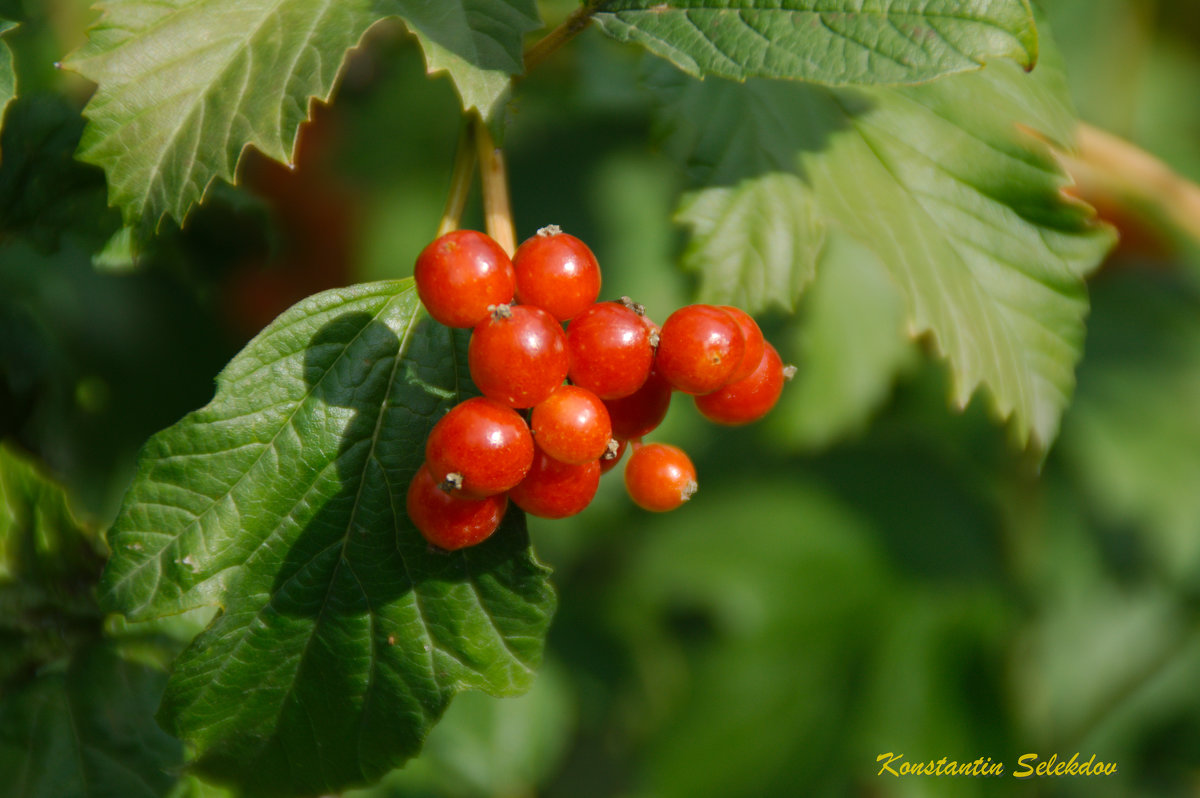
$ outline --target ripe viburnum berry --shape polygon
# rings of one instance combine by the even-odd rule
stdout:
[[[733,426],[750,423],[763,417],[770,411],[780,397],[785,380],[784,366],[775,348],[767,343],[758,366],[750,375],[708,394],[694,397],[696,408],[709,420],[719,424]]]
[[[566,378],[570,362],[565,335],[559,323],[545,311],[533,306],[523,305],[512,306],[502,305],[496,307],[473,331],[468,350],[468,363],[472,379],[484,395],[515,408],[529,408],[545,400]]]
[[[711,392],[730,382],[742,361],[745,351],[745,344],[739,324],[725,311],[712,305],[688,305],[672,313],[661,328],[656,363],[659,373],[678,390],[697,395]]]
[[[637,505],[649,511],[663,512],[675,509],[691,498],[697,488],[696,471],[689,457],[678,447],[660,443],[635,445],[625,468],[625,483],[628,494]]]
[[[602,302],[593,305],[575,317],[568,326],[567,337],[571,360],[569,376],[573,384],[586,388],[605,400],[629,396],[645,383],[654,360],[652,330],[643,317],[630,307],[616,302]]]
[[[507,498],[503,493],[479,499],[458,498],[443,491],[431,475],[427,466],[423,465],[414,476],[407,492],[406,507],[408,517],[429,543],[446,550],[455,550],[482,542],[498,528],[507,507]]]
[[[561,322],[568,321],[597,301],[601,286],[601,272],[594,254],[580,239],[562,232],[557,226],[552,225],[539,230],[537,235],[523,242],[514,255],[513,262],[516,278],[516,294],[518,303],[535,305],[545,310]]]
[[[414,277],[419,297],[429,313],[436,321],[451,327],[472,328],[486,317],[490,307],[511,302],[515,292],[515,273],[510,259],[503,249],[489,237],[474,230],[456,230],[443,235],[428,245],[418,256],[414,269]]]
[[[432,476],[445,489],[467,498],[478,498],[507,491],[523,478],[532,464],[534,445],[530,432],[523,418],[513,409],[485,397],[476,397],[464,401],[453,408],[435,424],[426,442],[426,461]]]
[[[672,393],[672,386],[653,369],[642,387],[629,396],[616,399],[605,400],[604,404],[608,411],[614,436],[621,440],[641,438],[658,427],[665,417],[669,409]]]
[[[600,458],[605,452],[612,437],[612,429],[608,413],[602,401],[588,390],[573,385],[561,385],[545,400],[534,407],[531,416],[530,427],[538,447],[554,459],[571,464],[580,464]]]
[[[743,337],[744,345],[744,352],[741,362],[731,378],[731,383],[747,377],[754,372],[761,360],[766,343],[762,332],[755,320],[743,310],[734,306],[720,306],[738,325]]]
[[[555,519],[569,517],[582,511],[592,500],[598,487],[601,468],[598,459],[581,464],[568,464],[555,460],[539,449],[535,455],[533,465],[528,474],[509,494],[512,501],[528,513],[542,518]]]

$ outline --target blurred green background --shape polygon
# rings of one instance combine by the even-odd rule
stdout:
[[[529,521],[536,550],[554,568],[560,603],[537,687],[520,700],[460,695],[416,762],[356,796],[623,796],[964,795],[1133,796],[1200,795],[1200,249],[1154,211],[1109,195],[1100,203],[1125,234],[1123,244],[1092,279],[1086,353],[1060,439],[1043,465],[1014,450],[978,396],[962,413],[949,408],[946,371],[916,344],[873,350],[863,325],[901,326],[899,310],[846,314],[877,267],[863,257],[861,282],[817,281],[794,315],[759,319],[800,376],[770,419],[746,430],[716,430],[679,397],[656,439],[682,444],[697,462],[702,490],[681,512],[656,517],[633,508],[614,474],[582,517],[558,522]],[[8,38],[17,56],[21,98],[7,112],[0,170],[0,427],[66,485],[77,513],[101,527],[113,518],[142,441],[210,398],[216,372],[256,330],[295,300],[328,286],[406,275],[440,217],[458,128],[457,100],[447,79],[426,77],[418,49],[399,26],[379,26],[353,58],[334,103],[306,130],[295,173],[253,156],[244,161],[240,188],[218,187],[182,230],[167,228],[133,267],[119,253],[93,259],[117,227],[99,172],[71,160],[89,87],[51,64],[79,42],[91,15],[77,0],[2,0],[0,15],[26,21]],[[520,86],[505,137],[519,238],[553,222],[589,242],[604,268],[606,295],[633,295],[659,320],[691,297],[692,279],[676,267],[683,236],[671,217],[687,176],[656,140],[649,95],[638,87],[642,55],[588,32]],[[1191,180],[1200,180],[1200,7],[1192,0],[1055,0],[1044,4],[1065,57],[1079,117],[1142,146]],[[1091,756],[1120,766],[1113,778],[1035,779],[880,778],[877,755],[902,752],[909,762],[990,757],[1012,771],[1020,754]],[[848,362],[825,362],[822,336],[864,337]],[[562,20],[573,3],[545,2],[547,22]],[[853,255],[854,242],[833,238],[830,250]],[[146,714],[154,699],[142,696],[127,709]],[[181,781],[178,794],[203,794],[203,786]],[[476,197],[466,226],[481,225]],[[187,622],[166,631],[186,638]]]

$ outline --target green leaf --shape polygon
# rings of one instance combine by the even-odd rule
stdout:
[[[691,228],[691,240],[683,258],[684,268],[700,273],[699,301],[732,304],[757,311],[775,304],[791,312],[794,302],[814,275],[824,233],[813,205],[813,195],[796,175],[785,173],[773,173],[743,181],[733,188],[715,187],[685,196],[675,218]]]
[[[978,0],[950,3],[940,0],[832,0],[708,0],[612,0],[593,18],[602,31],[619,40],[637,42],[695,77],[710,75],[742,80],[752,77],[796,79],[831,85],[920,83],[946,74],[976,69],[990,60],[1007,56],[1029,69],[1037,60],[1038,40],[1033,15],[1027,0]]]
[[[521,36],[538,21],[532,0],[512,4],[501,0],[350,0],[333,4],[311,0],[173,0],[155,5],[112,0],[91,32],[88,42],[67,64],[99,85],[85,112],[89,120],[78,157],[103,167],[108,174],[110,203],[121,208],[126,223],[156,226],[165,214],[181,222],[217,177],[232,183],[240,156],[248,144],[284,163],[292,159],[299,125],[308,115],[311,99],[329,100],[347,53],[374,22],[395,15],[407,21],[427,48],[430,69],[448,69],[466,103],[487,110],[502,90],[501,81],[521,69]]]
[[[104,560],[93,529],[73,514],[63,487],[43,473],[34,462],[6,443],[0,445],[0,696],[41,667],[70,653],[74,645],[92,638],[99,633],[101,618],[91,593]]]
[[[8,104],[15,97],[16,82],[12,54],[8,44],[4,39],[4,34],[15,26],[15,23],[4,19],[0,19],[0,125],[2,125]]]
[[[1152,561],[1179,579],[1191,580],[1200,569],[1200,495],[1195,488],[1200,476],[1200,421],[1194,412],[1200,399],[1200,295],[1183,277],[1138,273],[1105,275],[1093,284],[1094,311],[1089,324],[1087,355],[1080,369],[1078,398],[1065,418],[1060,452],[1094,516],[1107,528],[1135,531]]]
[[[981,383],[989,387],[997,415],[1013,419],[1017,439],[1044,448],[1052,441],[1073,386],[1073,368],[1080,355],[1087,302],[1083,279],[1112,244],[1111,232],[1094,224],[1090,209],[1060,193],[1067,180],[1044,143],[1018,128],[1021,124],[1057,141],[1070,140],[1071,114],[1056,56],[1051,51],[1032,75],[1007,62],[924,85],[900,89],[838,90],[770,81],[732,82],[658,78],[672,141],[701,180],[730,184],[784,170],[796,176],[778,202],[794,204],[802,183],[821,223],[840,229],[867,246],[882,263],[906,301],[907,326],[913,335],[929,334],[952,366],[955,402],[964,406]],[[805,267],[803,245],[774,247],[784,261],[742,272],[741,281],[755,286],[767,274],[790,274]],[[722,274],[729,268],[693,248],[691,267]],[[773,282],[770,287],[779,295],[795,290],[794,283]]]
[[[793,353],[798,369],[770,417],[771,436],[802,448],[811,449],[825,447],[843,436],[862,430],[875,411],[885,402],[898,375],[915,365],[917,350],[904,334],[905,302],[871,249],[834,229],[821,255],[817,278],[802,300],[794,327],[794,345],[786,350]]]
[[[262,795],[327,793],[375,779],[415,754],[454,693],[471,687],[502,696],[521,692],[530,685],[554,603],[546,571],[530,554],[522,515],[514,509],[492,539],[470,550],[447,555],[429,548],[403,511],[408,482],[423,460],[424,441],[432,424],[469,389],[463,337],[423,315],[411,279],[362,285],[318,294],[287,311],[248,345],[219,376],[215,400],[151,439],[109,538],[114,553],[100,586],[103,605],[138,621],[215,603],[223,610],[176,662],[159,718],[195,750],[199,772]]]
[[[0,773],[4,773],[6,794],[26,798],[105,798],[109,796],[148,798],[168,795],[177,777],[170,772],[181,766],[182,746],[156,726],[153,716],[166,677],[162,672],[122,658],[113,646],[97,644],[74,656],[65,671],[45,671],[24,689],[0,699]]]
[[[523,73],[522,37],[525,33],[541,26],[535,0],[422,0],[406,3],[403,15],[409,27],[417,37],[424,51],[429,72],[446,71],[453,82],[465,109],[476,108],[487,120],[493,112],[498,101],[507,93],[513,75]]]

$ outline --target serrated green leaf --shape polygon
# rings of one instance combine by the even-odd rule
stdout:
[[[796,298],[813,278],[824,235],[810,192],[798,176],[786,173],[774,173],[743,181],[733,188],[714,187],[685,196],[675,218],[691,228],[691,240],[683,258],[683,268],[700,273],[699,299],[703,302],[729,303],[754,312],[775,305],[791,312]]]
[[[312,98],[329,99],[349,48],[356,45],[368,27],[394,15],[407,21],[426,47],[431,69],[447,69],[459,86],[464,102],[487,110],[502,90],[499,80],[521,69],[521,35],[537,23],[532,0],[514,4],[500,0],[350,0],[333,4],[312,0],[175,0],[154,4],[110,0],[86,44],[67,64],[99,85],[85,112],[89,122],[79,149],[79,158],[103,167],[108,175],[110,204],[120,207],[126,224],[156,226],[166,214],[181,222],[217,178],[232,182],[240,155],[248,144],[284,163],[292,159],[299,125],[306,119]]]
[[[539,659],[554,600],[545,569],[531,557],[522,514],[513,509],[495,535],[479,547],[450,555],[431,550],[405,516],[407,483],[422,461],[425,439],[433,422],[468,390],[464,338],[423,315],[411,279],[362,285],[318,294],[290,309],[249,344],[220,375],[213,403],[152,438],[142,454],[137,475],[108,539],[114,553],[101,584],[104,606],[139,620],[217,603],[223,611],[178,659],[159,718],[195,750],[200,772],[261,795],[327,793],[377,778],[413,755],[453,694],[468,687],[506,695],[524,691]]]
[[[122,658],[113,647],[99,643],[73,657],[65,672],[45,671],[23,690],[6,695],[0,702],[0,773],[4,774],[4,794],[24,798],[106,798],[117,795],[132,798],[155,798],[168,795],[177,777],[171,772],[182,764],[182,747],[155,724],[153,714],[166,677],[162,672]]]
[[[659,89],[667,91],[668,128],[696,174],[713,182],[730,183],[785,168],[802,179],[822,223],[836,226],[873,250],[905,297],[910,333],[930,333],[953,369],[955,402],[964,406],[979,385],[988,385],[998,415],[1013,419],[1017,440],[1044,448],[1052,442],[1074,383],[1073,368],[1080,355],[1087,303],[1083,277],[1112,245],[1111,233],[1095,224],[1089,209],[1060,193],[1067,180],[1043,143],[1018,129],[1023,124],[1057,141],[1069,137],[1071,115],[1053,52],[1031,75],[1006,62],[920,86],[895,89],[837,90],[763,80],[740,85],[721,81],[659,80]],[[709,272],[726,266],[697,260],[693,266]],[[761,147],[752,155],[741,151],[749,142]],[[786,274],[787,263],[772,268]],[[780,294],[792,287],[776,284]]]
[[[963,3],[944,0],[768,0],[612,0],[593,18],[602,31],[619,40],[636,42],[694,76],[712,75],[740,80],[756,77],[797,79],[830,85],[897,84],[922,82],[946,74],[976,69],[989,60],[1006,56],[1029,68],[1037,59],[1038,41],[1033,15],[1027,0],[972,0]]]

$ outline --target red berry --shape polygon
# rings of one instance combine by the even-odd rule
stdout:
[[[473,380],[484,395],[515,408],[531,407],[545,400],[566,378],[569,362],[566,337],[558,322],[542,309],[525,305],[510,307],[501,305],[474,328],[468,350],[469,369]]]
[[[538,231],[537,235],[523,242],[513,257],[518,302],[537,306],[545,310],[561,322],[567,321],[583,311],[596,301],[601,287],[601,272],[594,254],[581,240],[552,225]]]
[[[674,312],[661,327],[656,363],[660,374],[677,389],[692,394],[704,394],[715,390],[730,382],[744,355],[745,343],[738,324],[725,310],[709,305],[688,305]]]
[[[591,392],[578,386],[564,385],[557,388],[546,400],[533,408],[530,426],[538,447],[554,459],[571,464],[580,464],[600,458],[605,452],[612,437],[612,430],[608,413],[602,401]]]
[[[642,387],[629,396],[605,401],[611,422],[613,435],[622,440],[642,437],[657,428],[668,412],[672,393],[672,386],[653,369]]]
[[[767,414],[779,399],[785,381],[783,364],[776,350],[768,342],[757,367],[749,376],[706,395],[694,397],[695,405],[704,416],[715,423],[733,426],[745,424],[758,420]]]
[[[567,335],[571,361],[569,376],[572,382],[591,391],[604,400],[628,396],[641,387],[648,377],[654,357],[650,326],[633,310],[617,302],[601,302],[593,305],[575,317],[568,326]]]
[[[531,434],[523,418],[512,409],[485,397],[477,397],[466,400],[453,408],[435,424],[426,442],[426,461],[432,477],[447,489],[465,498],[480,498],[509,490],[523,478],[532,464],[534,446]]]
[[[511,500],[528,513],[539,517],[551,519],[564,518],[579,513],[590,503],[596,492],[601,471],[599,461],[595,460],[582,464],[568,464],[555,460],[539,449],[535,454],[533,466],[524,480],[509,492]]]
[[[499,526],[507,506],[507,499],[503,493],[481,499],[469,499],[453,496],[440,489],[438,483],[431,475],[427,466],[423,465],[414,476],[407,493],[406,505],[408,517],[429,543],[447,550],[454,550],[477,544],[491,535]]]
[[[503,249],[488,236],[474,230],[456,230],[441,236],[424,248],[416,260],[414,275],[419,297],[432,317],[448,327],[472,328],[486,317],[490,306],[512,302],[515,289],[515,273],[510,259]]]
[[[766,343],[762,332],[758,325],[752,317],[742,309],[732,306],[720,306],[720,309],[728,313],[738,325],[742,333],[745,349],[742,359],[732,378],[731,383],[747,377],[754,372],[761,360]]]
[[[691,497],[697,489],[696,471],[688,455],[677,447],[660,443],[640,445],[636,445],[625,468],[625,483],[627,491],[634,502],[644,509],[656,512],[662,512],[676,509]]]
[[[599,459],[601,475],[607,473],[615,467],[620,461],[628,445],[628,441],[624,440],[619,440],[615,448],[611,448]]]

